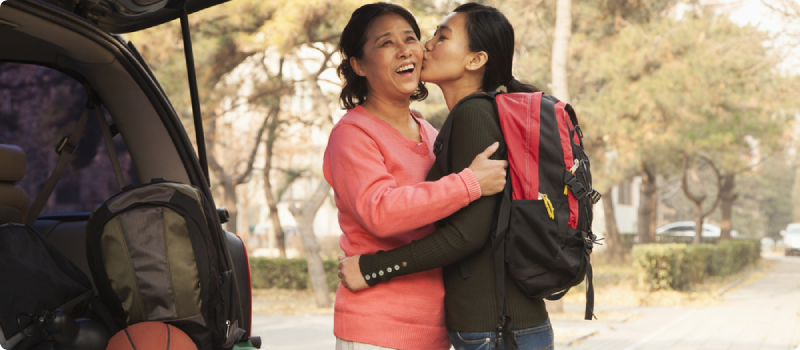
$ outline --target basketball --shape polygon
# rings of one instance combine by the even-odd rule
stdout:
[[[198,350],[196,346],[187,334],[174,326],[159,322],[142,322],[130,326],[114,335],[108,343],[106,350]]]

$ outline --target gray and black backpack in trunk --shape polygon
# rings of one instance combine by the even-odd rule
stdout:
[[[107,201],[93,213],[88,222],[86,239],[88,260],[95,283],[103,302],[109,309],[114,320],[109,320],[118,331],[132,324],[147,321],[158,321],[173,325],[188,334],[201,350],[230,349],[245,333],[238,320],[242,313],[236,281],[224,236],[216,212],[200,191],[189,185],[155,179],[151,183],[127,188]]]

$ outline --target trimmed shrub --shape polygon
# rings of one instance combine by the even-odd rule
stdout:
[[[635,246],[632,253],[640,284],[650,290],[688,290],[694,285],[700,283],[708,276],[726,276],[737,272],[747,266],[756,262],[760,257],[760,241],[743,239],[727,241],[716,244],[701,244],[697,245],[677,244],[652,244]]]
[[[276,288],[298,290],[310,289],[310,279],[308,273],[307,263],[305,259],[292,259],[250,258],[251,280],[252,288]],[[325,271],[328,284],[331,291],[335,292],[339,284],[338,271],[337,266],[339,261],[329,260],[323,260],[323,264]]]

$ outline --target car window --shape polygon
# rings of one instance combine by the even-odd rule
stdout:
[[[32,64],[0,62],[0,143],[15,145],[22,148],[27,158],[27,168],[25,178],[19,184],[33,201],[50,176],[60,156],[55,151],[55,147],[64,136],[71,133],[86,106],[87,96],[84,87],[76,79],[55,69]],[[41,214],[49,214],[92,211],[114,194],[119,191],[97,117],[91,113],[76,152],[76,156],[63,173]],[[135,184],[139,182],[121,135],[117,135],[113,139],[126,184]],[[111,121],[106,112],[106,120]]]
[[[787,234],[800,234],[800,227],[795,226],[788,229]]]
[[[672,232],[689,231],[694,230],[694,227],[690,226],[676,226],[667,230],[667,231]]]

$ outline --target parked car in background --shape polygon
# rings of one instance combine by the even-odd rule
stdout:
[[[685,237],[692,238],[695,234],[695,221],[682,221],[680,222],[674,222],[660,227],[656,229],[657,237],[663,237],[667,236],[674,237]],[[703,224],[702,237],[705,238],[719,238],[721,234],[721,228],[712,224]],[[739,236],[739,233],[735,230],[731,230],[731,237],[735,238]]]
[[[800,255],[800,223],[793,223],[788,225],[783,238],[783,241],[785,249],[785,255]]]

